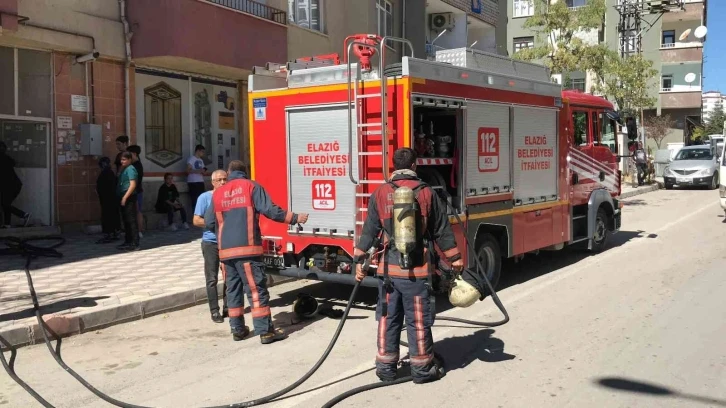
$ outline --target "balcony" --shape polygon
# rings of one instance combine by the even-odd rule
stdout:
[[[267,61],[287,61],[287,16],[285,12],[251,0],[127,0],[130,24],[134,33],[131,43],[133,58],[137,65],[156,67],[231,79],[245,79],[254,65],[264,65]]]
[[[207,0],[207,1],[235,10],[284,25],[287,24],[287,12],[250,0]]]
[[[660,48],[660,54],[662,62],[667,63],[699,62],[703,60],[703,43],[699,42],[689,42],[687,43],[681,42],[662,44]]]
[[[689,88],[687,87],[669,88],[661,90],[660,95],[661,109],[701,108],[702,99],[701,98],[701,86],[694,85]]]
[[[701,22],[704,11],[704,6],[703,2],[696,3],[695,2],[684,4],[685,10],[670,11],[663,14],[662,19],[663,24],[690,21]]]

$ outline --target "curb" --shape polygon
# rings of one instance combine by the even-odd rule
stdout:
[[[656,191],[662,188],[660,183],[657,182],[654,184],[640,187],[628,192],[624,193],[619,196],[619,199],[624,199],[629,198],[640,195]]]
[[[43,315],[43,319],[48,327],[58,336],[63,338],[105,328],[116,325],[194,306],[207,303],[206,286],[174,293],[170,293],[134,302],[98,308],[73,314],[70,310],[52,314]],[[43,335],[38,324],[34,323],[0,330],[0,335],[14,348],[43,343]],[[278,286],[296,279],[268,274],[269,283],[268,287]],[[4,351],[6,347],[0,347]]]

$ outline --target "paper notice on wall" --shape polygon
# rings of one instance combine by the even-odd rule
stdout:
[[[57,128],[60,129],[72,129],[73,125],[72,124],[72,117],[70,116],[58,116],[57,119]]]
[[[88,112],[88,97],[84,95],[71,95],[71,105],[72,111],[81,112]]]
[[[65,165],[66,163],[66,156],[63,154],[59,154],[57,157],[57,164],[60,165]]]

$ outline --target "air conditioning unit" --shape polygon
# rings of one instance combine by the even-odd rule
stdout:
[[[438,31],[446,29],[453,29],[454,25],[454,20],[453,13],[431,13],[430,16],[430,29],[433,30]]]

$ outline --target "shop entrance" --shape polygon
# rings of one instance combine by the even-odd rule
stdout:
[[[23,184],[20,194],[13,202],[13,206],[31,214],[30,225],[39,226],[52,226],[52,204],[51,173],[49,131],[49,123],[41,122],[0,119],[0,138],[7,146],[7,153],[15,162],[15,171]],[[11,221],[12,225],[20,225],[24,220],[13,216]]]

